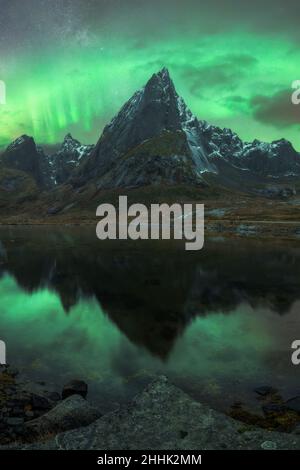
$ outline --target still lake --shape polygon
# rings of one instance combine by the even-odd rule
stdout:
[[[130,399],[158,374],[164,374],[194,397],[222,411],[228,411],[233,402],[242,401],[250,409],[260,409],[254,387],[271,384],[286,399],[300,394],[300,368],[291,364],[291,342],[300,338],[300,245],[289,242],[261,242],[246,240],[207,239],[201,252],[186,252],[181,245],[165,242],[99,242],[94,228],[66,227],[62,229],[47,227],[1,227],[0,235],[0,338],[6,342],[8,362],[19,369],[24,377],[34,381],[45,381],[59,390],[68,379],[81,378],[89,384],[89,397],[107,411]]]

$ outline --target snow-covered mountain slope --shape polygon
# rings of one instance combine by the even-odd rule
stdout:
[[[248,169],[263,176],[276,178],[281,177],[300,176],[300,156],[298,152],[296,152],[291,143],[284,139],[283,139],[270,143],[266,143],[255,140],[251,143],[245,143],[243,146],[242,151],[237,153],[235,156],[238,166]]]
[[[95,145],[85,145],[81,144],[78,140],[74,139],[70,133],[65,136],[65,137],[61,147],[55,154],[48,156],[48,162],[50,170],[50,176],[52,185],[56,186],[65,182],[66,182],[76,168],[89,156],[93,149]]]
[[[287,140],[283,139],[269,143],[262,142],[256,139],[252,143],[242,141],[237,134],[228,129],[221,129],[215,126],[211,126],[204,121],[202,123],[202,130],[205,142],[205,147],[210,161],[213,161],[218,168],[218,159],[222,159],[228,162],[233,166],[243,170],[248,170],[260,176],[272,178],[300,176],[300,155]]]

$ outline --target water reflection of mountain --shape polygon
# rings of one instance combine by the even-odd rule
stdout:
[[[293,302],[300,298],[300,250],[295,247],[263,243],[238,242],[208,243],[201,252],[189,252],[166,245],[154,244],[151,249],[150,243],[119,245],[115,242],[105,243],[97,240],[93,229],[67,228],[63,230],[6,228],[0,229],[0,273],[7,272],[14,276],[20,286],[28,292],[44,287],[54,290],[59,296],[66,312],[82,298],[95,297],[109,316],[133,343],[142,345],[155,354],[165,357],[171,349],[174,342],[194,316],[207,314],[218,311],[229,312],[242,302],[247,302],[255,307],[262,304],[281,314],[288,312]]]

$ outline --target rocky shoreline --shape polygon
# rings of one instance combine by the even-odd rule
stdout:
[[[66,450],[89,449],[99,450],[168,449],[191,449],[195,450],[218,449],[300,449],[300,437],[297,428],[291,433],[271,431],[230,417],[196,401],[180,389],[172,384],[163,376],[157,378],[128,404],[120,406],[115,410],[102,416],[102,412],[86,400],[87,388],[83,381],[72,381],[64,387],[62,393],[45,391],[38,393],[30,392],[17,383],[14,369],[7,367],[0,372],[1,382],[0,392],[1,406],[0,423],[1,428],[0,439],[0,450],[11,449],[19,450],[40,449]],[[271,391],[259,390],[264,394]]]
[[[59,409],[62,403],[65,403],[67,398],[74,395],[81,396],[84,400],[87,395],[87,386],[84,382],[75,380],[70,382],[65,385],[61,393],[53,390],[43,382],[38,382],[34,383],[23,379],[19,376],[19,371],[8,365],[6,366],[0,366],[0,444],[9,444],[16,441],[30,441],[35,439],[42,431],[39,426],[45,419],[44,417],[50,413],[55,409]],[[99,418],[99,412],[94,415]],[[51,431],[49,426],[47,432]]]

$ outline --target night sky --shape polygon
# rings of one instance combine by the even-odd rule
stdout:
[[[0,107],[0,146],[6,145],[13,139],[24,133],[34,136],[38,144],[53,144],[59,142],[68,131],[85,143],[95,143],[104,126],[131,95],[147,81],[150,75],[164,66],[168,67],[177,89],[193,112],[200,118],[222,127],[230,127],[246,140],[257,138],[267,141],[286,137],[300,150],[300,106],[291,105],[291,83],[300,77],[300,0],[254,0],[250,2],[234,0],[49,0],[0,0],[0,79],[7,83],[7,104]]]

